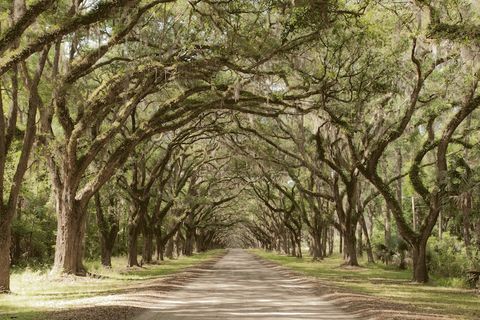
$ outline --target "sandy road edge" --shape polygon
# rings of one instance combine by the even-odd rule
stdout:
[[[199,276],[206,270],[210,269],[229,252],[225,250],[207,260],[192,266],[185,268],[178,272],[173,273],[169,275],[143,281],[142,283],[134,285],[129,285],[113,294],[99,295],[94,297],[106,297],[114,299],[117,296],[122,296],[130,294],[134,294],[148,290],[153,290],[158,292],[165,293],[177,290],[183,285],[193,280]],[[146,311],[147,309],[130,306],[103,305],[99,306],[93,305],[84,305],[77,308],[63,309],[48,311],[39,316],[38,320],[126,320],[134,318]]]

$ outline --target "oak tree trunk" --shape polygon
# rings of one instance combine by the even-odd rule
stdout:
[[[101,237],[101,262],[104,267],[106,267],[110,268],[112,266],[111,262],[111,258],[113,249],[113,242],[109,243],[108,244],[108,239],[103,239],[105,238]]]
[[[427,266],[426,255],[426,241],[419,241],[413,245],[413,250],[412,254],[413,258],[413,281],[420,283],[427,283],[429,279]]]
[[[84,242],[86,223],[86,217],[85,210],[74,197],[74,193],[65,190],[60,194],[57,193],[57,231],[54,263],[52,272],[59,274],[71,274],[83,276],[87,273],[83,264]]]
[[[323,258],[322,249],[321,236],[318,231],[314,231],[312,235],[312,251],[312,257],[313,261],[316,261],[324,259]]]
[[[144,228],[147,230],[145,231],[144,232],[144,238],[143,245],[142,258],[144,263],[152,263],[153,257],[153,249],[154,251],[153,242],[153,232],[148,228]]]
[[[183,251],[186,256],[190,256],[193,255],[194,245],[195,228],[188,227],[186,228],[185,239],[184,249]]]
[[[345,232],[344,236],[345,250],[345,265],[354,266],[358,266],[357,252],[356,243],[355,231],[355,227],[351,227]]]
[[[138,242],[138,234],[139,234],[138,230],[138,226],[134,221],[130,221],[128,225],[128,258],[127,266],[130,267],[139,266],[138,257],[138,248],[137,250]]]

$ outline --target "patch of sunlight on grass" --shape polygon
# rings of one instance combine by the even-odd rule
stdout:
[[[471,319],[480,319],[480,297],[471,290],[459,288],[463,283],[459,280],[449,280],[433,277],[432,283],[425,285],[416,284],[411,282],[411,270],[399,270],[392,266],[385,266],[381,264],[369,264],[364,261],[360,261],[361,267],[341,267],[343,261],[341,255],[335,255],[318,262],[313,262],[311,257],[297,258],[259,250],[249,250],[254,254],[308,276],[320,279],[323,283],[342,288],[354,293],[364,294],[390,300],[397,303],[407,304],[422,309],[429,309],[441,314],[464,317]],[[446,284],[451,285],[447,288]]]
[[[213,250],[203,253],[199,253],[189,257],[181,257],[177,259],[162,261],[156,264],[146,265],[140,268],[126,268],[126,257],[112,257],[112,268],[105,268],[97,261],[87,261],[85,264],[89,272],[99,276],[98,278],[90,277],[77,277],[73,276],[57,277],[51,275],[46,271],[25,270],[14,272],[11,276],[11,294],[0,295],[0,320],[9,319],[13,315],[18,320],[42,319],[40,313],[54,309],[61,305],[74,304],[76,299],[117,293],[131,286],[139,285],[142,281],[164,277],[213,258],[223,252],[223,250]]]

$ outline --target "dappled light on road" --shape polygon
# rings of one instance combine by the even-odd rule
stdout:
[[[113,303],[127,304],[150,309],[135,320],[174,319],[333,319],[355,319],[355,317],[345,314],[329,302],[323,300],[314,294],[313,289],[309,284],[298,279],[286,278],[277,270],[273,268],[267,268],[250,254],[238,249],[233,249],[210,270],[206,270],[196,279],[179,290],[170,292],[162,298],[147,294],[143,294],[135,299],[120,299]]]

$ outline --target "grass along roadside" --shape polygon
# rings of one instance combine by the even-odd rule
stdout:
[[[329,257],[319,262],[313,262],[310,257],[300,259],[261,250],[249,251],[265,259],[276,263],[303,275],[313,277],[321,281],[321,283],[342,292],[364,295],[378,299],[386,303],[393,303],[399,306],[405,306],[405,310],[417,310],[423,313],[446,315],[449,319],[480,319],[480,296],[471,290],[458,288],[444,287],[436,284],[422,285],[411,283],[411,272],[407,270],[400,270],[382,265],[361,263],[363,267],[354,268],[350,267],[341,267],[342,261],[340,256]],[[375,306],[381,309],[382,304]]]
[[[187,268],[194,266],[212,259],[222,254],[224,250],[214,250],[203,253],[198,253],[188,257],[183,256],[177,259],[164,261],[158,264],[145,265],[141,268],[125,268],[126,261],[125,257],[117,257],[112,259],[112,269],[102,268],[98,262],[86,262],[88,271],[100,277],[52,277],[46,272],[24,270],[20,272],[14,272],[11,277],[11,294],[0,295],[0,320],[9,319],[37,319],[40,314],[57,309],[58,307],[67,305],[77,299],[117,293],[141,284],[148,280],[157,279],[180,272]]]

